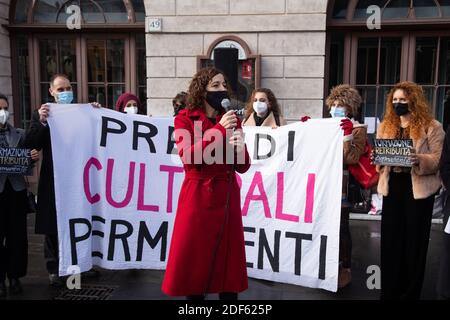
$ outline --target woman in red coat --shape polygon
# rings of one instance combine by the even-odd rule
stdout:
[[[206,293],[219,293],[220,299],[237,299],[237,293],[244,291],[248,286],[244,238],[241,212],[240,191],[234,172],[245,173],[250,168],[250,159],[242,135],[241,124],[233,111],[225,112],[221,102],[229,97],[228,87],[223,74],[215,68],[206,68],[198,72],[191,81],[186,109],[182,110],[175,119],[175,136],[179,153],[184,165],[185,177],[180,194],[165,277],[162,286],[162,291],[169,296],[186,296],[190,299],[204,299]],[[226,148],[231,148],[231,161],[226,161]],[[211,163],[211,156],[217,158]]]

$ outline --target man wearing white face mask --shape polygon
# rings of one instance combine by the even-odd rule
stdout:
[[[20,175],[16,175],[0,174],[0,299],[5,298],[7,294],[5,282],[7,276],[9,279],[9,294],[19,294],[22,290],[20,280],[18,279],[26,275],[27,267],[27,257],[28,251],[26,213],[27,194],[26,191],[27,186],[24,177]],[[6,96],[0,94],[0,148],[21,148],[25,147],[25,134],[23,130],[15,128],[8,123],[9,115],[9,104]],[[32,150],[32,159],[36,161],[39,156],[37,150]]]
[[[50,135],[50,129],[46,123],[50,113],[50,108],[48,104],[43,104],[40,108],[33,113],[31,125],[26,137],[26,144],[38,150],[42,150],[43,155],[38,188],[38,195],[36,221],[36,234],[45,234],[44,252],[47,270],[49,274],[50,284],[53,286],[63,286],[63,281],[59,276],[59,254],[57,228],[57,221],[54,184],[52,153]],[[49,92],[57,104],[68,104],[73,103],[73,93],[71,84],[69,79],[66,75],[58,74],[51,78]],[[102,106],[96,102],[91,103],[93,107],[98,108]],[[97,275],[95,271],[93,275]]]
[[[279,105],[275,96],[271,90],[266,88],[260,88],[253,91],[251,97],[247,103],[244,117],[243,126],[268,126],[274,128],[287,124],[284,118],[282,117]]]

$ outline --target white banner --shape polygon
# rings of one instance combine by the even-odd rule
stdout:
[[[75,265],[85,272],[95,265],[108,269],[165,269],[179,193],[184,176],[183,168],[173,140],[173,119],[122,114],[108,109],[96,109],[89,105],[52,105],[49,119],[53,155],[60,254],[60,275],[70,275]],[[241,187],[241,198],[248,271],[250,277],[294,284],[337,291],[340,210],[342,183],[342,132],[336,119],[320,119],[286,126],[276,129],[261,127],[245,128],[246,141],[252,164],[250,170],[238,178]]]

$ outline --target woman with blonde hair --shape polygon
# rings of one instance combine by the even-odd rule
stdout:
[[[444,132],[442,126],[431,114],[429,106],[424,95],[422,87],[412,82],[405,81],[395,85],[387,97],[384,118],[377,132],[377,139],[412,139],[413,143],[410,158],[413,167],[377,166],[380,176],[378,186],[378,192],[383,195],[381,231],[381,299],[419,299],[423,282],[430,231],[434,198],[441,186],[438,169],[444,138]]]
[[[246,105],[244,120],[242,124],[244,126],[268,126],[273,128],[281,126],[287,124],[284,118],[282,117],[279,104],[274,94],[270,89],[264,88],[260,88],[254,90]]]

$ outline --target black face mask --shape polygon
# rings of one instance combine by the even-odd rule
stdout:
[[[222,107],[222,101],[225,99],[229,99],[228,92],[226,91],[208,91],[206,96],[206,100],[209,105],[216,110],[220,110]]]
[[[409,103],[395,103],[393,104],[395,113],[399,116],[401,116],[405,115],[409,113],[408,104]]]

